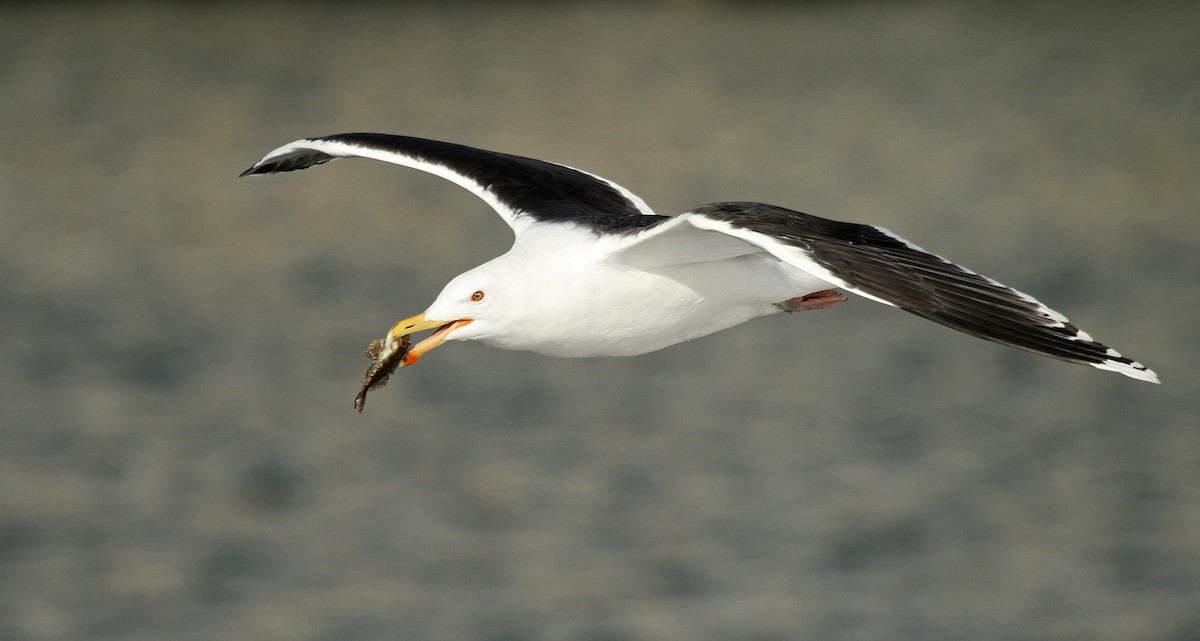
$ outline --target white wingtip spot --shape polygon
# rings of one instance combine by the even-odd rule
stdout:
[[[1069,340],[1078,341],[1088,342],[1092,343],[1096,342],[1088,333],[1082,330],[1077,329],[1075,335],[1069,338]],[[1110,347],[1109,352],[1113,352]],[[1120,356],[1118,353],[1116,356]]]
[[[1046,305],[1032,296],[1021,291],[1003,285],[991,279],[987,279],[996,285],[1012,292],[1022,299],[1037,306],[1037,311],[1041,314],[1054,322],[1056,327],[1062,327],[1069,322],[1068,318],[1063,314],[1046,306]],[[1076,340],[1093,340],[1089,337],[1084,338],[1076,338]],[[1086,333],[1079,331],[1080,336],[1086,336]]]
[[[1107,360],[1100,363],[1093,363],[1092,366],[1098,369],[1116,372],[1132,378],[1157,384],[1161,383],[1156,373],[1143,365],[1135,361],[1128,363],[1121,362],[1113,360]],[[1116,353],[1110,349],[1109,353]]]

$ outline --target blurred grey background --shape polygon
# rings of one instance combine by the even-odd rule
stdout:
[[[526,641],[937,639],[1200,640],[1200,260],[1200,5],[1193,3],[719,3],[183,4],[133,2],[6,5],[0,12],[0,351],[0,639]],[[623,183],[665,214],[714,200],[754,199],[839,219],[881,224],[930,249],[1035,295],[1164,378],[1160,387],[991,345],[862,299],[825,312],[777,316],[639,358],[564,360],[453,343],[396,375],[358,417],[350,405],[367,363],[360,350],[397,320],[422,310],[450,277],[507,249],[509,230],[477,199],[440,179],[370,161],[342,161],[301,173],[239,180],[236,174],[285,141],[345,131],[381,131],[444,139],[571,164]]]

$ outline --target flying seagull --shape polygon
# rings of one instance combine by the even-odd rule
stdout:
[[[845,299],[840,290],[893,306],[968,334],[1035,353],[1157,383],[1156,373],[1097,341],[1035,298],[931,253],[881,227],[835,221],[763,203],[729,202],[702,205],[673,217],[657,215],[638,196],[607,179],[560,164],[427,139],[371,133],[352,133],[299,140],[277,148],[244,172],[242,176],[299,170],[340,158],[369,158],[429,172],[463,187],[489,204],[513,230],[516,239],[510,251],[452,279],[425,312],[398,322],[367,350],[376,363],[354,405],[361,411],[367,389],[377,386],[398,366],[410,365],[446,340],[475,340],[495,347],[567,357],[639,355],[693,339],[769,314],[831,308]],[[412,347],[408,335],[425,330],[436,331]]]

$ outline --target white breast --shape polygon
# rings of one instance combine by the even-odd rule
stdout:
[[[642,354],[731,327],[756,317],[780,311],[772,304],[797,295],[796,287],[773,259],[756,254],[707,263],[694,263],[646,270],[600,261],[559,262],[554,273],[538,273],[535,286],[521,293],[524,308],[517,324],[525,329],[484,340],[497,347],[532,351],[560,357],[623,356]]]

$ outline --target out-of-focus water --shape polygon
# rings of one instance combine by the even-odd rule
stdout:
[[[1200,9],[1182,4],[907,3],[380,5],[34,4],[0,10],[0,352],[0,640],[335,639],[511,640],[906,639],[1197,639],[1200,592],[1200,312],[1200,81]],[[453,343],[375,392],[364,416],[351,412],[366,343],[430,302],[448,278],[507,249],[509,230],[476,199],[439,179],[367,161],[343,161],[296,174],[237,180],[238,172],[284,141],[342,131],[382,131],[445,139],[567,163],[620,181],[665,214],[713,200],[759,200],[841,219],[881,224],[925,247],[1040,297],[1095,336],[1160,372],[1162,387],[1007,350],[860,299],[826,312],[773,317],[641,358],[562,360]]]

